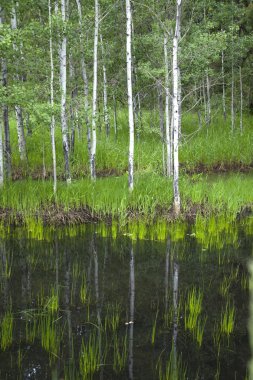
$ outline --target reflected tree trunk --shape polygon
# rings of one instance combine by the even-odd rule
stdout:
[[[173,360],[173,371],[176,376],[177,370],[177,345],[178,325],[178,284],[179,268],[178,264],[174,262],[173,279],[173,355],[174,353]]]
[[[133,370],[134,355],[133,353],[134,331],[134,317],[135,295],[135,273],[134,256],[133,245],[131,246],[130,255],[130,305],[129,322],[128,320],[129,332],[129,378],[130,380],[134,379]]]

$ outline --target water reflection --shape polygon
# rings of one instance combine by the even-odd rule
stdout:
[[[245,229],[237,229],[237,240],[235,246],[229,242],[213,248],[200,244],[193,234],[180,234],[177,230],[164,242],[135,239],[124,235],[113,240],[110,236],[102,237],[93,230],[76,233],[74,237],[58,234],[51,240],[39,240],[13,236],[0,242],[0,281],[1,288],[0,311],[0,378],[25,379],[130,379],[224,379],[245,379],[247,365],[250,355],[247,332],[248,298],[247,260],[252,251],[252,235],[245,235]]]

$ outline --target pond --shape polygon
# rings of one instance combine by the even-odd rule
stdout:
[[[249,295],[248,260],[252,254],[253,240],[252,229],[241,224],[235,224],[219,230],[219,239],[211,239],[210,226],[201,234],[195,227],[184,225],[182,234],[169,226],[164,240],[141,238],[130,233],[120,234],[116,237],[109,231],[93,226],[68,230],[57,230],[36,239],[23,231],[12,231],[0,240],[1,266],[0,338],[0,379],[179,379],[246,379],[250,350],[247,326],[249,315]]]

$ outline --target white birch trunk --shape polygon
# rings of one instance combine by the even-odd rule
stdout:
[[[234,131],[235,127],[235,120],[234,103],[234,65],[232,61],[232,72],[231,89],[231,128],[232,132]]]
[[[175,32],[173,40],[173,128],[174,132],[173,137],[173,148],[174,168],[173,173],[174,175],[173,180],[174,202],[174,212],[177,217],[180,213],[180,209],[181,201],[180,203],[179,180],[179,130],[181,114],[180,115],[179,98],[179,82],[178,53],[178,49],[180,26],[181,2],[181,0],[177,0],[177,11]]]
[[[53,188],[54,194],[56,194],[57,188],[57,180],[56,161],[56,157],[55,136],[55,125],[54,104],[54,67],[53,54],[52,33],[52,23],[51,0],[48,0],[49,22],[50,40],[49,38],[50,52],[50,66],[51,70],[50,85],[50,93],[51,115],[51,123],[50,127],[51,143],[52,152],[53,168]]]
[[[0,118],[0,188],[3,184],[4,180],[4,172],[3,151],[3,140],[2,135],[3,137],[3,130],[2,121]]]
[[[65,174],[67,183],[71,183],[70,169],[69,164],[69,154],[68,131],[67,123],[66,106],[66,92],[67,70],[67,38],[64,31],[61,38],[60,55],[60,76],[61,98],[61,124],[62,136],[63,148],[65,164]],[[66,21],[66,9],[65,0],[61,0],[61,14],[63,25]]]
[[[169,70],[168,49],[168,38],[167,34],[165,34],[164,39],[164,48],[165,70],[165,114],[166,132],[165,137],[166,135],[166,153],[167,151],[166,160],[166,173],[168,177],[172,177],[172,173],[171,146],[172,146],[171,141],[170,111],[170,104],[169,83]]]
[[[115,97],[115,95],[113,95],[114,112],[114,128],[115,140],[117,140],[117,105]]]
[[[206,75],[206,79],[207,95],[207,127],[209,127],[211,123],[211,107],[210,90],[210,82],[208,72]]]
[[[131,25],[131,21],[132,17],[131,12],[131,7],[130,0],[126,0],[126,20],[127,18],[126,27],[126,50],[127,58],[126,56],[127,66],[127,79],[128,99],[128,103],[129,125],[129,167],[128,182],[129,190],[132,191],[134,186],[134,126],[133,103],[132,79],[132,59],[131,46],[132,42],[131,38],[132,34]]]
[[[203,93],[204,111],[204,116],[206,126],[207,124],[207,109],[206,96],[205,83],[205,79],[203,79],[203,83],[202,87]]]
[[[24,130],[24,125],[23,120],[22,109],[19,105],[15,105],[15,111],[17,124],[18,144],[20,156],[20,158],[22,161],[26,160],[26,144]],[[15,6],[13,6],[12,9],[11,22],[11,26],[12,30],[16,30],[17,28],[17,19]],[[18,52],[18,48],[14,41],[13,46],[14,51]],[[17,73],[15,76],[15,80],[19,82],[19,77]]]
[[[87,74],[85,58],[84,49],[84,40],[83,27],[82,22],[83,24],[82,15],[82,10],[80,0],[76,0],[78,11],[79,20],[80,34],[81,56],[81,64],[82,76],[84,84],[84,104],[85,116],[85,120],[87,131],[87,141],[89,157],[90,160],[91,150],[91,133],[90,129],[89,108],[89,95],[88,78]]]
[[[106,132],[106,136],[108,137],[110,133],[110,125],[108,107],[108,99],[107,92],[108,94],[107,85],[107,73],[105,61],[105,53],[104,49],[103,40],[102,34],[100,34],[101,50],[102,54],[103,70],[103,91],[104,111],[104,119]]]
[[[91,150],[90,165],[91,177],[94,181],[96,178],[96,170],[95,166],[96,150],[96,142],[97,110],[97,78],[98,56],[98,39],[99,17],[99,7],[98,0],[95,0],[95,20],[94,41],[93,72],[93,94],[92,117],[92,141]]]
[[[15,111],[17,123],[18,144],[19,149],[20,157],[20,159],[23,161],[27,160],[26,159],[26,144],[24,130],[23,118],[22,109],[19,105],[15,105]]]
[[[239,68],[240,90],[240,131],[242,135],[243,132],[243,87],[242,78],[241,65]]]
[[[9,117],[9,112],[7,104],[3,104],[3,112],[4,134],[4,152],[6,176],[9,180],[11,177],[11,153],[10,138]],[[1,60],[2,68],[2,83],[4,88],[7,88],[7,66],[6,61],[3,57]],[[0,25],[3,24],[4,20],[3,13],[3,8],[0,7]]]
[[[222,98],[223,102],[222,100],[223,106],[223,115],[225,122],[226,120],[226,99],[225,82],[224,65],[224,51],[222,51],[222,83],[223,93]]]

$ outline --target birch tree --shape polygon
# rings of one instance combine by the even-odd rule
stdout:
[[[4,180],[4,171],[3,154],[3,140],[2,138],[3,134],[3,130],[2,121],[0,118],[0,188],[3,184]]]
[[[240,131],[242,135],[243,132],[243,87],[242,78],[242,74],[241,65],[239,68],[239,72],[240,88]]]
[[[51,70],[50,83],[50,93],[51,115],[51,123],[50,127],[51,143],[52,152],[53,166],[53,186],[54,194],[56,194],[57,188],[57,182],[56,161],[56,157],[55,136],[55,125],[54,104],[54,67],[53,54],[52,33],[52,23],[51,0],[48,0],[49,23],[49,30],[50,36],[49,40],[50,54],[50,66]]]
[[[168,177],[172,177],[172,145],[171,136],[170,115],[170,104],[169,83],[169,70],[168,49],[168,35],[169,34],[165,33],[164,40],[164,50],[165,72],[165,113],[166,135],[166,150],[167,154],[166,167],[166,173]]]
[[[69,153],[68,130],[67,122],[66,105],[66,96],[67,74],[67,40],[65,28],[66,26],[66,7],[65,0],[61,0],[61,15],[63,26],[59,51],[60,55],[60,78],[61,100],[61,127],[62,135],[63,149],[65,165],[65,175],[67,183],[71,183],[71,179],[69,161]]]
[[[9,111],[8,106],[5,102],[2,107],[3,107],[3,116],[4,138],[4,162],[5,166],[6,176],[9,180],[11,177],[11,152],[10,137],[9,116]],[[5,90],[7,90],[7,67],[6,60],[4,57],[1,59],[2,73],[2,84]],[[0,26],[3,25],[4,21],[3,8],[0,7]]]
[[[104,119],[106,132],[106,136],[108,137],[110,133],[110,124],[108,108],[108,97],[107,74],[105,58],[105,52],[104,47],[102,34],[100,34],[100,39],[102,56],[103,74],[103,92],[104,112]]]
[[[180,27],[181,5],[181,0],[177,0],[176,23],[174,36],[173,41],[173,68],[172,66],[173,74],[173,135],[173,164],[173,180],[174,202],[174,212],[177,217],[180,212],[180,205],[179,178],[179,129],[181,116],[180,112],[179,101],[179,82],[180,78],[179,74],[178,53],[178,48],[180,32]]]
[[[222,49],[222,95],[223,111],[223,115],[225,122],[226,120],[226,99],[225,82],[224,65],[224,52]]]
[[[92,142],[91,146],[90,165],[90,169],[92,181],[96,179],[96,169],[95,165],[96,151],[96,138],[97,116],[97,81],[98,59],[98,49],[99,15],[99,5],[98,0],[95,0],[95,21],[94,38],[94,42],[93,65],[93,91],[92,114]]]
[[[76,0],[77,7],[78,9],[79,25],[80,31],[79,30],[80,45],[81,59],[81,63],[82,77],[84,85],[84,104],[85,116],[85,120],[87,131],[87,142],[89,155],[89,159],[90,159],[91,149],[91,132],[90,128],[89,109],[89,93],[88,78],[87,73],[85,56],[84,51],[84,41],[83,26],[82,9],[81,5],[80,0]]]
[[[14,106],[15,110],[17,124],[18,144],[20,156],[20,158],[22,161],[26,160],[26,143],[24,131],[23,114],[22,109],[20,105],[17,104]],[[12,30],[16,30],[17,28],[17,20],[16,9],[14,5],[12,8],[11,22],[11,26]],[[13,44],[13,48],[14,52],[18,53],[18,48],[15,42]],[[18,83],[19,79],[19,76],[17,72],[16,71],[15,77],[15,79]]]
[[[132,39],[132,32],[131,28],[132,24],[131,20],[132,18],[131,9],[131,5],[130,0],[126,0],[126,47],[127,75],[127,79],[128,101],[128,108],[129,130],[129,157],[128,182],[129,190],[132,191],[134,186],[134,125],[133,104],[132,78],[132,55],[131,51]]]

